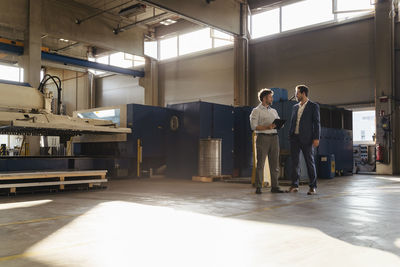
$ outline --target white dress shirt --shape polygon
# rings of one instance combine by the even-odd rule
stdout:
[[[280,118],[276,110],[270,107],[270,106],[266,107],[261,104],[260,104],[255,108],[253,109],[250,115],[250,121],[251,129],[257,133],[273,134],[278,132],[277,131],[276,129],[266,130],[261,131],[255,130],[257,126],[267,126],[273,123],[274,120]]]
[[[299,105],[299,106],[297,114],[297,119],[296,123],[295,134],[299,134],[299,126],[301,118],[301,117],[306,106],[308,102],[308,99],[302,106],[300,102]]]

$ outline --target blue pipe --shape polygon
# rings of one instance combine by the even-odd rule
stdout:
[[[0,51],[6,53],[18,55],[22,55],[23,53],[23,47],[21,46],[17,46],[4,43],[0,43]]]
[[[61,63],[65,65],[72,65],[84,67],[99,70],[121,74],[130,75],[136,77],[144,77],[145,74],[144,71],[141,71],[129,69],[113,66],[76,58],[45,52],[41,51],[41,56],[42,60],[47,60]],[[16,46],[4,43],[0,43],[0,52],[18,55],[22,55],[24,51],[24,48],[20,46]]]
[[[130,69],[122,68],[90,61],[77,58],[70,57],[51,53],[46,52],[42,52],[42,60],[47,60],[62,63],[66,65],[73,65],[80,66],[93,69],[106,71],[109,72],[119,73],[120,74],[131,75],[135,77],[144,77],[144,72]]]

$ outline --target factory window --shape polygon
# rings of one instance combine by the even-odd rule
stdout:
[[[90,57],[88,57],[88,61],[96,62],[102,64],[110,65],[123,68],[129,68],[141,66],[145,65],[145,61],[144,57],[142,57],[122,52],[118,52],[112,54],[96,58]],[[96,75],[101,75],[106,73],[107,72],[91,69],[89,69],[89,71]]]
[[[161,40],[160,43],[160,60],[172,58],[177,56],[178,55],[178,51],[177,42],[178,38],[176,36],[170,38]]]
[[[0,135],[0,144],[6,144],[8,147],[8,135]]]
[[[95,75],[101,75],[105,73],[104,71],[100,71],[93,69],[89,69],[87,70]],[[97,61],[96,58],[92,57],[88,57],[88,61],[95,62]],[[108,59],[107,57],[107,61],[108,63]],[[103,60],[105,61],[104,58]],[[100,63],[99,61],[98,63]]]
[[[252,20],[251,24],[253,25],[251,34],[252,38],[256,38],[270,35],[275,34],[280,32],[280,8],[276,8],[271,10],[256,14],[251,17]]]
[[[354,0],[350,1],[346,0],[335,0],[336,4],[334,6],[334,13],[336,13],[337,19],[340,20],[350,19],[359,16],[365,15],[369,13],[374,10],[374,6],[371,0]]]
[[[5,80],[17,82],[23,82],[23,69],[18,67],[4,65],[0,65],[0,79]]]
[[[257,8],[251,18],[251,34],[252,38],[257,38],[283,32],[325,23],[336,22],[357,17],[371,14],[374,10],[374,0],[304,0],[289,4],[275,5],[274,10],[269,7],[269,10],[262,12],[263,8]]]
[[[179,36],[179,55],[183,55],[191,53],[208,49],[212,48],[212,40],[210,34],[210,28],[206,28],[200,30],[180,35]]]
[[[124,68],[131,68],[133,65],[133,55],[127,54],[122,52],[118,52],[110,55],[110,65],[119,67]]]
[[[160,53],[159,58],[161,60],[168,59],[193,53],[197,52],[225,46],[232,45],[234,41],[233,36],[218,30],[207,28],[202,29],[191,32],[183,34],[178,34],[178,36],[166,39],[161,39],[159,42]]]
[[[282,7],[282,31],[292,30],[298,28],[321,23],[334,20],[334,16],[332,12],[332,0],[309,0],[287,5]]]
[[[373,137],[375,134],[375,110],[363,110],[361,111],[353,111],[353,141],[356,143],[369,143],[373,142]]]
[[[109,63],[109,56],[107,55],[108,56],[104,56],[96,58],[96,61],[97,63],[106,64],[108,65]]]
[[[213,40],[213,48],[215,48],[233,44],[234,38],[233,40],[233,36],[220,31],[215,29],[211,29],[211,37]]]
[[[151,41],[149,42],[144,42],[144,54],[155,59],[158,59],[158,46],[157,41]]]
[[[140,56],[133,55],[133,66],[135,67],[144,66],[145,64],[145,58]]]
[[[350,0],[352,1],[346,0],[335,0],[336,2],[335,12],[351,12],[366,11],[370,11],[374,9],[374,5],[372,0]]]

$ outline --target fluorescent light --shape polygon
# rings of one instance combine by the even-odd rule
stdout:
[[[166,26],[176,23],[177,21],[171,19],[167,19],[165,20],[160,22],[160,24],[166,25]]]

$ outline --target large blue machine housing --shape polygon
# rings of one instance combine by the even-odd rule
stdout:
[[[132,129],[132,133],[127,135],[126,141],[118,142],[102,142],[74,143],[74,152],[75,156],[93,157],[93,169],[99,169],[106,168],[112,172],[113,168],[122,169],[126,170],[119,172],[130,176],[136,174],[137,166],[138,145],[138,140],[140,140],[142,151],[141,155],[142,159],[142,169],[157,168],[166,164],[166,132],[169,125],[167,118],[167,108],[135,104],[128,104],[126,108],[127,112],[126,117],[126,123],[127,127]]]
[[[230,106],[199,101],[187,103],[169,105],[168,107],[171,111],[167,112],[172,116],[177,116],[179,119],[179,128],[176,130],[169,129],[167,135],[167,175],[171,177],[192,179],[192,176],[198,175],[199,140],[209,138],[218,138],[222,139],[222,167],[221,174],[228,175],[232,175],[234,164],[233,159],[234,139],[233,135],[234,119],[234,108]]]

